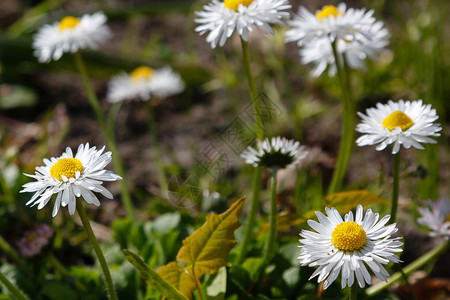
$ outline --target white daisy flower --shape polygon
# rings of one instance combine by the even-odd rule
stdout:
[[[434,202],[432,201],[428,201],[428,207],[421,207],[417,209],[422,216],[417,220],[419,224],[423,225],[432,230],[429,234],[432,237],[443,237],[447,239],[450,237],[450,222],[448,218],[450,213],[450,201],[446,198],[442,198]]]
[[[356,143],[360,146],[379,144],[375,149],[379,151],[385,149],[388,145],[393,144],[392,154],[396,154],[400,149],[401,144],[406,148],[412,147],[419,149],[425,149],[420,143],[435,143],[437,142],[429,137],[439,137],[441,135],[437,132],[442,129],[439,124],[433,124],[438,118],[436,110],[432,108],[430,104],[424,105],[422,100],[408,101],[401,100],[397,102],[389,100],[387,104],[377,103],[376,108],[370,108],[365,111],[367,115],[357,112],[362,119],[362,123],[357,125],[356,130],[365,134],[357,139]]]
[[[303,46],[313,39],[320,38],[328,38],[330,42],[340,39],[348,42],[353,41],[360,41],[365,42],[372,39],[372,34],[384,26],[381,20],[377,22],[373,15],[375,10],[357,9],[352,8],[346,9],[345,3],[340,3],[337,7],[332,5],[325,6],[322,10],[318,11],[314,14],[308,11],[305,7],[301,6],[298,11],[298,14],[287,24],[292,28],[286,32],[286,42],[296,41],[299,46]]]
[[[257,140],[257,150],[249,146],[240,156],[244,158],[246,163],[255,166],[253,167],[262,166],[269,168],[275,168],[282,169],[288,167],[293,167],[306,157],[307,153],[298,141],[290,140],[279,137],[273,137],[270,141],[267,137],[264,141]]]
[[[161,98],[166,98],[173,95],[178,94],[182,92],[184,88],[184,84],[180,76],[176,73],[169,67],[165,67],[155,71],[155,73],[151,76],[149,84],[151,93],[155,95],[156,97]]]
[[[350,68],[364,70],[366,69],[364,60],[369,57],[374,59],[378,53],[382,51],[384,47],[388,45],[390,35],[387,29],[382,26],[382,23],[381,26],[373,26],[373,31],[370,39],[354,41],[347,41],[340,39],[336,41],[336,48],[338,55],[345,59],[345,61]],[[311,40],[300,48],[299,53],[303,64],[313,63],[315,66],[311,72],[312,76],[317,77],[321,75],[330,65],[328,73],[330,77],[335,76],[337,71],[335,60],[331,44],[327,37],[313,39]]]
[[[289,18],[289,12],[285,11],[292,7],[287,0],[226,0],[222,2],[217,0],[212,0],[212,2],[204,6],[204,10],[196,13],[199,18],[194,21],[200,25],[194,29],[202,35],[207,32],[209,33],[205,40],[214,48],[219,44],[222,47],[235,30],[245,41],[248,41],[248,33],[254,30],[254,26],[259,28],[268,34],[273,34],[272,24],[283,24],[283,19]]]
[[[34,37],[33,46],[35,50],[34,54],[38,57],[39,62],[48,62],[52,60],[59,60],[64,53],[69,52],[74,53],[81,49],[97,49],[99,45],[108,40],[112,34],[106,24],[107,18],[102,12],[97,12],[90,15],[86,14],[79,18],[68,16],[64,17],[61,21],[45,25],[38,31]]]
[[[402,251],[400,238],[390,238],[397,231],[396,224],[385,226],[391,215],[384,216],[378,223],[379,215],[368,209],[363,218],[363,207],[358,204],[355,219],[351,210],[343,219],[335,208],[325,208],[327,216],[320,212],[316,212],[319,222],[312,220],[308,220],[308,225],[316,231],[302,230],[301,235],[301,251],[298,258],[302,266],[318,267],[309,279],[318,276],[318,282],[324,281],[324,289],[328,288],[341,272],[341,287],[352,286],[356,278],[360,287],[364,287],[366,283],[371,285],[371,278],[367,266],[381,280],[386,281],[390,275],[383,266],[390,261],[396,263],[401,262],[395,253]]]
[[[103,153],[105,147],[99,150],[94,147],[90,148],[88,143],[79,145],[76,156],[74,158],[71,148],[67,147],[65,152],[59,157],[52,157],[50,160],[44,159],[45,166],[36,167],[35,175],[28,174],[24,174],[37,180],[37,182],[24,183],[22,192],[31,192],[35,193],[32,197],[26,204],[31,206],[38,205],[38,209],[42,209],[49,201],[54,194],[57,194],[52,216],[56,216],[61,205],[64,207],[68,205],[70,215],[74,214],[76,206],[76,197],[82,197],[88,203],[99,207],[100,203],[94,192],[99,193],[112,200],[113,196],[108,189],[102,186],[103,181],[112,181],[121,180],[122,178],[110,171],[103,168],[111,162],[111,152]]]
[[[169,67],[153,70],[152,68],[145,66],[140,66],[131,72],[130,74],[122,73],[111,79],[109,83],[107,97],[108,101],[112,103],[132,99],[139,99],[143,101],[148,101],[152,94],[160,98],[165,98],[178,93],[182,92],[184,88],[184,84],[180,76]]]

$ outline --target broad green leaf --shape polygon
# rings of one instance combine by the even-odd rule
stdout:
[[[225,297],[227,284],[227,271],[226,267],[221,267],[223,268],[220,268],[215,277],[211,283],[207,288],[207,292],[208,298],[210,300],[223,300]]]
[[[43,298],[47,299],[56,300],[61,299],[61,295],[64,295],[64,299],[67,300],[77,300],[77,296],[74,290],[68,285],[63,283],[56,282],[52,282],[43,286],[42,290],[40,292],[42,296],[45,296]]]
[[[192,299],[192,292],[196,287],[196,285],[193,277],[187,272],[184,269],[178,262],[171,262],[166,265],[160,268],[157,272],[165,281],[169,283],[182,293],[185,296],[190,299]]]
[[[238,217],[241,208],[246,197],[243,197],[238,200],[225,212],[219,215],[213,213],[206,217],[206,222],[190,236],[183,241],[183,247],[178,251],[177,260],[184,262],[185,269],[192,268],[193,272],[198,279],[204,274],[212,274],[216,272],[222,267],[227,265],[227,260],[230,250],[234,247],[237,242],[234,236],[234,232],[241,224]]]
[[[298,258],[299,252],[300,254],[299,248],[297,243],[289,243],[283,245],[279,247],[278,253],[287,261],[293,266],[299,266]]]
[[[259,257],[250,257],[246,259],[242,265],[243,268],[247,270],[251,280],[253,281],[257,281],[258,278],[261,265],[263,263],[263,259]]]
[[[14,109],[22,107],[29,107],[35,105],[37,97],[35,93],[30,89],[26,87],[18,85],[12,85],[2,84],[0,87],[0,109]]]
[[[178,290],[166,281],[155,271],[146,264],[140,257],[133,253],[124,249],[123,251],[126,258],[140,273],[143,279],[153,288],[169,299],[174,300],[187,300],[187,298],[181,294]]]
[[[377,196],[366,190],[357,190],[353,191],[350,191],[335,193],[326,196],[324,201],[326,207],[333,207],[337,209],[340,213],[347,212],[356,207],[360,204],[364,207],[375,204],[388,204],[391,202],[386,200],[382,199]]]
[[[282,277],[284,281],[287,285],[292,287],[293,286],[298,283],[298,281],[300,277],[300,267],[298,266],[294,266],[287,269],[283,272]]]
[[[162,234],[167,233],[171,231],[176,228],[179,224],[181,219],[180,213],[176,212],[174,213],[170,213],[164,214],[160,216],[154,220],[152,226],[152,230],[156,233]]]

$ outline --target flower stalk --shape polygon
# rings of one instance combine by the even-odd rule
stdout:
[[[94,249],[94,251],[99,261],[104,277],[108,293],[109,299],[113,300],[117,300],[117,298],[114,286],[108,265],[98,242],[94,234],[92,229],[84,207],[82,202],[77,197],[77,203],[76,207],[81,220],[85,230],[87,234]]]
[[[381,282],[371,287],[366,290],[366,294],[369,296],[374,296],[378,294],[396,282],[402,279],[405,274],[407,276],[426,265],[427,264],[436,259],[449,248],[449,240],[446,240],[445,242],[429,251],[423,255],[403,269],[403,276],[401,272],[396,272],[389,278],[387,282]]]
[[[16,299],[21,300],[30,300],[30,298],[29,298],[21,291],[10,281],[8,279],[4,274],[0,272],[0,281],[11,293]]]
[[[269,262],[273,255],[274,251],[276,236],[276,231],[277,219],[276,221],[277,213],[277,177],[278,169],[274,168],[272,169],[271,184],[271,195],[270,202],[269,225],[269,230],[264,251],[263,259],[261,269],[263,269]]]
[[[164,164],[161,153],[160,144],[158,141],[157,132],[157,128],[154,116],[153,108],[150,100],[146,105],[146,109],[148,125],[148,129],[150,136],[151,142],[151,146],[153,149],[153,158],[156,165],[157,177],[160,189],[160,192],[163,197],[168,197],[167,193],[168,191],[168,185],[164,168]]]
[[[255,83],[253,74],[252,74],[249,56],[248,43],[241,38],[241,42],[243,57],[244,66],[249,85],[250,91],[251,100],[253,105],[255,116],[255,128],[256,136],[259,140],[263,140],[264,136],[264,126],[258,96]]]
[[[349,162],[354,141],[356,117],[354,100],[351,93],[350,74],[350,70],[344,58],[341,61],[341,57],[337,51],[337,43],[336,39],[332,44],[333,53],[337,70],[337,74],[341,88],[343,99],[343,122],[341,132],[341,138],[337,161],[329,188],[328,193],[329,194],[336,192],[340,190],[344,179]]]
[[[250,206],[250,210],[248,215],[241,248],[237,258],[237,264],[242,264],[246,256],[251,239],[253,235],[253,231],[255,220],[256,214],[258,210],[261,186],[262,171],[262,167],[259,166],[254,168],[253,173],[253,180],[252,184],[253,188],[252,197]]]
[[[18,264],[22,263],[23,261],[21,257],[19,255],[9,244],[1,235],[0,238],[0,249]]]
[[[237,257],[237,263],[242,264],[246,256],[250,242],[252,237],[256,214],[258,210],[262,175],[262,168],[259,166],[254,169],[253,176],[253,180],[252,184],[253,188],[249,215],[248,215],[241,248]],[[253,75],[251,70],[248,47],[248,43],[241,38],[241,43],[243,55],[243,61],[249,86],[251,99],[253,105],[255,117],[255,125],[256,137],[262,141],[264,137],[264,130],[259,101],[257,97],[257,93]]]
[[[352,285],[349,290],[349,300],[357,300],[358,289],[358,285],[356,283]]]
[[[123,178],[125,178],[125,173],[122,161],[119,154],[112,130],[109,130],[105,118],[101,109],[100,104],[90,83],[86,67],[80,53],[76,52],[74,55],[75,59],[75,63],[80,73],[85,90],[89,101],[99,123],[101,129],[108,145],[108,146],[115,155],[112,156],[112,162],[117,173]],[[134,209],[129,191],[125,180],[120,180],[121,190],[121,197],[126,213],[129,218],[134,219],[135,217]]]
[[[398,153],[394,155],[393,172],[393,188],[392,192],[391,209],[391,217],[389,223],[391,224],[396,222],[398,204],[399,190],[399,180],[400,158],[400,150]]]

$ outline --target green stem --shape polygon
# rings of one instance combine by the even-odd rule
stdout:
[[[4,251],[5,255],[6,254],[18,264],[21,264],[23,261],[21,257],[18,254],[9,244],[1,235],[0,237],[0,249]]]
[[[371,287],[366,290],[366,294],[369,296],[373,296],[379,293],[401,279],[404,276],[407,276],[425,265],[438,257],[448,249],[449,245],[449,240],[436,247],[431,250],[423,255],[403,269],[404,275],[400,272],[396,272],[389,278],[387,282],[382,282],[375,285]]]
[[[343,60],[345,81],[348,100],[343,108],[347,111],[344,114],[347,119],[346,125],[347,127],[347,135],[348,135],[346,143],[347,148],[345,153],[346,155],[344,161],[344,167],[341,175],[342,179],[344,178],[349,164],[353,148],[355,143],[356,121],[356,106],[355,101],[352,94],[351,77],[351,70],[344,56]]]
[[[266,242],[261,269],[263,269],[270,261],[273,255],[274,251],[276,237],[276,233],[277,201],[276,197],[277,195],[277,174],[278,170],[276,168],[272,169],[271,184],[271,197],[270,202],[269,225],[269,229],[268,236]]]
[[[51,253],[48,257],[49,260],[53,266],[55,270],[56,271],[63,275],[68,276],[70,276],[68,271],[67,270],[56,257],[52,254]]]
[[[158,141],[157,134],[157,128],[154,116],[153,108],[151,103],[149,100],[146,106],[148,124],[148,128],[151,140],[153,151],[153,158],[155,162],[156,166],[157,176],[160,189],[161,195],[168,198],[167,191],[168,193],[168,185],[164,168],[164,164],[161,153],[160,145]]]
[[[333,54],[335,58],[335,62],[337,70],[337,74],[341,88],[343,97],[343,122],[341,132],[341,138],[337,161],[328,192],[330,194],[339,191],[341,188],[343,180],[345,176],[353,147],[355,130],[356,117],[354,101],[351,94],[350,79],[350,71],[345,61],[341,61],[341,57],[337,52],[336,45],[336,41],[332,43]]]
[[[398,153],[394,155],[393,174],[393,189],[392,193],[391,212],[391,217],[389,223],[390,224],[395,223],[396,221],[398,204],[399,190],[399,180],[400,158],[400,152],[398,152]]]
[[[82,81],[89,101],[93,109],[105,138],[108,145],[113,154],[112,157],[112,162],[117,173],[123,178],[125,178],[125,173],[122,161],[119,154],[114,137],[110,130],[109,130],[98,100],[90,83],[88,73],[80,53],[76,52],[74,55],[76,65],[81,75]],[[133,220],[135,217],[134,209],[131,198],[125,179],[120,181],[121,189],[121,196],[127,216]]]
[[[237,257],[237,264],[242,264],[246,256],[250,242],[252,237],[256,214],[258,210],[262,175],[262,167],[255,167],[253,174],[253,189],[249,215],[248,215],[241,248]],[[260,140],[264,140],[264,130],[263,123],[259,101],[253,75],[251,70],[248,47],[248,43],[241,38],[241,43],[243,55],[243,62],[249,86],[251,99],[253,105],[255,116],[255,125],[256,137]]]
[[[21,300],[31,300],[21,291],[10,281],[9,281],[7,277],[3,275],[4,274],[0,272],[0,281],[11,293],[16,299]]]
[[[117,102],[112,105],[108,114],[107,123],[107,125],[110,131],[109,132],[111,135],[112,139],[116,140],[115,139],[115,127],[117,123],[117,117],[121,107],[123,103],[123,101],[118,101],[120,102]]]
[[[358,289],[358,285],[355,283],[350,287],[349,292],[349,300],[357,300]]]
[[[110,271],[102,251],[98,242],[94,234],[82,202],[78,197],[76,207],[81,220],[87,234],[94,249],[96,255],[98,259],[104,275],[105,281],[107,288],[109,299],[113,300],[117,300],[116,294]]]
[[[255,167],[253,174],[253,190],[249,213],[247,217],[247,221],[242,242],[242,245],[236,261],[238,265],[242,264],[246,256],[251,239],[253,235],[253,231],[255,220],[256,214],[258,210],[260,194],[261,186],[262,171],[262,167]]]
[[[260,105],[257,92],[256,87],[252,73],[250,63],[248,47],[248,43],[241,38],[241,42],[243,57],[244,66],[249,85],[250,91],[251,100],[253,104],[255,115],[256,128],[255,129],[257,138],[263,141],[264,137],[264,126],[261,113]]]
[[[408,280],[408,278],[403,269],[400,268],[399,272],[400,272],[404,283],[407,285],[410,291],[411,295],[411,299],[414,300],[418,300],[415,292],[413,287]]]
[[[109,136],[105,119],[101,109],[100,104],[90,83],[88,74],[80,53],[76,52],[74,55],[76,65],[81,75],[82,81],[89,101],[93,109],[97,119],[100,124],[100,127],[108,140]]]

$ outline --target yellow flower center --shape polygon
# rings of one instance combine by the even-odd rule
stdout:
[[[322,18],[327,18],[332,15],[332,16],[336,17],[339,15],[343,15],[343,13],[337,9],[338,8],[332,5],[328,5],[324,7],[322,7],[324,8],[320,11],[316,13],[316,17],[321,21],[324,19]]]
[[[66,16],[60,21],[59,30],[59,31],[63,31],[67,29],[72,29],[76,27],[80,22],[80,19],[76,18],[72,16]]]
[[[50,174],[52,178],[55,178],[62,182],[62,177],[63,175],[67,177],[68,178],[75,178],[75,175],[77,171],[82,172],[83,170],[83,166],[81,162],[77,159],[75,158],[61,158],[54,164],[50,170]]]
[[[154,70],[146,66],[141,66],[132,71],[130,75],[135,82],[137,82],[143,79],[148,79],[154,74]]]
[[[339,250],[348,251],[355,250],[360,248],[366,244],[367,238],[365,230],[359,225],[355,222],[343,222],[336,227],[333,232],[331,241],[334,246]]]
[[[248,6],[255,0],[225,0],[224,2],[224,6],[229,9],[231,9],[237,12],[240,4],[241,4],[247,7]]]
[[[382,125],[386,128],[391,131],[398,127],[399,127],[404,131],[408,129],[414,124],[413,120],[404,113],[401,111],[395,111],[392,113],[383,120]]]

